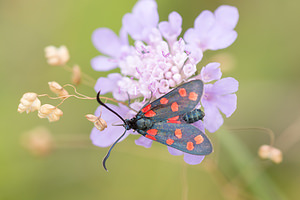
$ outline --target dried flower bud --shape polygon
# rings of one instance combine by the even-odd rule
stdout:
[[[47,59],[48,64],[54,66],[60,66],[65,65],[68,61],[70,57],[69,55],[68,48],[67,50],[66,46],[61,46],[58,48],[57,48],[54,46],[49,46],[45,48],[45,56]]]
[[[106,121],[99,117],[95,117],[97,116],[91,114],[87,114],[85,117],[90,121],[94,123],[94,125],[98,130],[103,131],[106,127],[107,129],[107,125]]]
[[[79,85],[81,81],[81,71],[79,66],[78,65],[74,65],[72,69],[72,83],[75,85]]]
[[[268,145],[262,145],[259,149],[258,154],[260,158],[265,159],[270,159],[272,161],[277,164],[281,163],[283,158],[281,150],[278,149]]]
[[[22,112],[26,111],[27,113],[32,112],[39,109],[41,105],[41,103],[39,99],[36,97],[39,96],[35,93],[25,93],[20,100],[20,103],[18,107],[18,112],[22,113]]]
[[[23,134],[21,141],[22,145],[32,153],[35,155],[40,156],[46,155],[50,153],[53,148],[53,141],[52,136],[48,129],[47,129],[43,127],[38,127],[33,130]]]
[[[54,81],[50,82],[48,82],[50,90],[54,93],[58,95],[60,97],[65,98],[69,95],[68,93],[61,85]]]
[[[56,121],[60,120],[59,119],[63,114],[63,112],[61,110],[54,106],[49,104],[45,104],[41,106],[39,110],[38,115],[41,118],[49,118],[47,119],[51,122]]]

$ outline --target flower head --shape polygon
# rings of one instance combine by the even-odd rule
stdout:
[[[219,69],[220,63],[211,63],[202,68],[200,75],[195,78],[203,79],[203,82],[207,83],[204,87],[204,93],[201,102],[204,108],[205,113],[204,124],[205,128],[211,132],[218,130],[223,123],[223,118],[220,112],[224,113],[226,117],[230,117],[236,109],[237,101],[237,97],[235,93],[238,89],[238,81],[233,78],[229,77],[221,79],[222,74],[220,68]],[[216,81],[213,83],[209,82]]]
[[[281,163],[283,158],[281,150],[276,148],[269,145],[263,145],[259,148],[258,153],[259,157],[263,159],[268,159],[272,161],[277,164]]]
[[[70,58],[68,50],[66,46],[61,46],[57,48],[54,46],[49,46],[45,48],[45,56],[49,65],[57,66],[61,66],[65,65],[68,62]]]
[[[182,18],[176,11],[169,14],[168,21],[159,22],[156,2],[152,0],[145,1],[141,0],[136,3],[131,13],[125,14],[122,20],[122,26],[119,37],[108,28],[99,28],[93,33],[92,40],[95,46],[103,54],[91,60],[92,67],[98,71],[107,71],[119,67],[121,73],[112,73],[105,77],[99,77],[94,89],[104,94],[110,92],[116,100],[125,101],[129,98],[139,100],[140,96],[144,100],[138,105],[136,110],[140,109],[147,100],[160,97],[168,92],[173,88],[184,82],[189,81],[197,73],[197,64],[202,60],[204,50],[215,50],[225,48],[232,44],[238,35],[234,31],[238,18],[237,8],[230,6],[221,6],[213,13],[209,11],[204,11],[195,19],[195,26],[185,33],[183,38],[179,37],[182,31]],[[219,110],[229,117],[234,111],[236,107],[236,101],[237,81],[232,78],[221,78],[220,64],[212,63],[202,69],[201,74],[195,78],[202,79],[206,84],[204,88],[204,94],[201,102],[206,113],[204,123],[200,122],[193,123],[203,132],[205,128],[212,132],[216,131],[224,122]],[[92,131],[91,137],[94,144],[103,147],[111,145],[122,133],[123,128],[111,125],[119,119],[112,113],[104,109],[103,115],[109,127],[100,133],[95,127]],[[169,148],[170,154],[175,155],[184,154],[184,160],[190,164],[199,164],[205,156],[196,156],[180,152],[175,149]],[[109,105],[123,117],[131,118],[135,115],[126,106],[119,104],[119,106]],[[153,141],[141,136],[135,143],[149,148]],[[128,35],[135,41],[132,46],[128,41]],[[95,115],[99,114],[98,108]],[[123,139],[130,133],[127,132]]]
[[[38,112],[38,116],[41,118],[46,118],[51,122],[58,121],[63,114],[63,112],[61,110],[54,106],[49,104],[45,104],[41,106]]]
[[[22,112],[26,111],[27,113],[32,112],[39,109],[41,105],[41,103],[39,99],[37,97],[39,96],[35,93],[29,92],[30,93],[25,93],[20,100],[20,103],[18,107],[18,112],[22,113]]]

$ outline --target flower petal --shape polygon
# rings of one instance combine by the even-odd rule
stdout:
[[[227,95],[219,96],[217,99],[217,107],[225,114],[227,118],[231,116],[236,109],[237,107],[237,95],[235,94],[231,94]]]
[[[216,50],[226,48],[228,47],[236,40],[237,36],[237,32],[233,30],[231,31],[223,31],[220,35],[215,37],[215,39],[216,41],[208,43],[207,45],[207,49],[214,50]]]
[[[169,41],[174,42],[180,34],[182,29],[181,27],[182,23],[182,18],[177,12],[173,12],[169,14],[169,21],[164,21],[160,23],[159,24],[158,26],[160,31],[164,38],[165,38]]]
[[[213,88],[214,92],[220,95],[223,95],[233,93],[237,91],[238,89],[239,84],[237,80],[231,77],[228,77],[221,79],[215,82],[213,86]]]
[[[199,40],[198,35],[195,29],[194,28],[190,28],[185,32],[183,37],[185,42],[188,43],[193,44],[194,42],[194,46]]]
[[[108,71],[116,68],[117,66],[118,68],[118,63],[114,60],[111,58],[104,56],[98,56],[94,58],[91,61],[91,66],[92,66],[94,70],[99,71]]]
[[[212,50],[216,50],[228,47],[235,41],[237,37],[237,33],[233,30],[237,23],[239,17],[238,12],[236,8],[231,6],[221,6],[213,13],[207,10],[202,12],[196,19],[194,24],[194,28],[190,29],[184,34],[184,38],[186,42],[192,45],[196,45],[204,51],[209,49]]]
[[[237,24],[239,18],[239,14],[237,8],[232,6],[227,5],[223,5],[219,7],[215,10],[215,12],[216,20],[221,24],[227,28],[230,29],[234,29]]]
[[[157,25],[159,20],[159,16],[157,10],[157,5],[155,1],[151,0],[141,0],[137,2],[132,11],[132,13],[125,14],[122,20],[123,26],[125,29],[131,36],[134,40],[142,40],[147,42],[149,39],[149,35],[153,28],[157,27]]]
[[[183,152],[174,148],[167,146],[169,147],[167,147],[170,154],[176,156],[182,155],[183,153]]]
[[[107,28],[99,28],[95,30],[92,35],[92,41],[97,50],[106,55],[108,55],[114,58],[118,58],[120,56],[122,43],[118,36],[111,30]]]
[[[139,139],[135,140],[135,144],[140,146],[144,146],[146,148],[150,148],[152,144],[153,141],[143,136],[142,135]]]
[[[216,106],[212,104],[212,103],[208,101],[202,100],[202,103],[204,108],[205,114],[204,121],[204,125],[207,130],[212,133],[213,132],[217,131],[223,123],[224,121],[221,114],[220,113]]]
[[[113,74],[109,74],[107,78],[103,77],[100,77],[97,81],[94,87],[95,91],[97,92],[101,90],[101,94],[106,94],[104,93],[115,91],[118,86],[117,87],[117,83],[121,78],[122,80],[122,76],[118,73],[111,73]]]
[[[188,164],[192,165],[196,165],[201,163],[205,157],[204,155],[195,155],[184,153],[184,161]]]
[[[215,23],[215,17],[213,13],[210,11],[206,10],[202,12],[201,12],[199,16],[195,19],[194,26],[198,33],[200,37],[204,36],[212,27]]]
[[[220,67],[220,63],[212,62],[214,63],[210,63],[206,65],[206,66],[202,68],[200,75],[201,75],[201,78],[205,83],[208,82],[215,80],[219,80],[221,78],[222,74],[221,69],[218,67]]]
[[[205,131],[204,125],[202,121],[199,120],[199,121],[193,123],[192,125],[194,125],[196,127],[204,133]]]
[[[189,51],[189,60],[192,64],[196,64],[201,61],[203,56],[203,52],[202,52],[201,48],[198,47],[194,45],[187,44],[185,47],[185,49],[188,53]]]

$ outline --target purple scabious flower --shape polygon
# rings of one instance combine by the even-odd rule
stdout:
[[[100,77],[95,85],[95,89],[103,94],[111,92],[114,98],[119,101],[127,101],[129,97],[137,100],[142,98],[144,102],[137,102],[134,109],[139,110],[151,96],[155,99],[165,94],[178,85],[193,78],[201,79],[205,83],[203,96],[201,102],[206,114],[203,122],[197,122],[193,124],[203,132],[206,129],[213,133],[224,123],[220,111],[228,117],[236,110],[236,101],[237,81],[232,78],[221,78],[222,74],[218,64],[212,62],[202,69],[200,75],[193,77],[197,70],[197,64],[201,61],[204,51],[221,49],[230,46],[238,36],[234,29],[238,20],[238,12],[236,8],[231,6],[221,6],[213,13],[209,11],[203,11],[195,20],[194,27],[189,29],[180,37],[182,30],[182,17],[176,12],[169,13],[168,21],[159,22],[159,16],[157,10],[157,3],[153,0],[141,0],[136,3],[131,13],[125,14],[122,20],[122,27],[119,36],[107,28],[99,28],[92,35],[93,44],[103,54],[92,59],[91,64],[96,71],[108,71],[119,67],[120,73],[112,73],[105,77]],[[91,139],[95,145],[102,147],[110,146],[123,132],[123,127],[114,127],[109,125],[118,122],[118,118],[104,108],[101,115],[107,122],[109,127],[102,132],[94,128],[91,135]],[[167,148],[172,155],[179,155],[184,154],[184,160],[189,164],[199,164],[205,156],[197,156],[185,153],[169,147]],[[118,106],[109,105],[124,118],[132,118],[135,114],[122,104]],[[151,147],[152,141],[142,136],[134,142],[147,148]],[[128,43],[128,35],[134,40],[133,45]],[[100,112],[98,107],[96,114]],[[131,133],[127,131],[126,136]]]
[[[202,68],[200,75],[194,77],[201,79],[205,83],[204,88],[204,93],[202,97],[201,102],[204,108],[205,113],[204,124],[205,127],[208,131],[213,132],[217,131],[223,123],[223,118],[220,112],[224,113],[227,118],[231,116],[236,109],[237,103],[237,97],[235,93],[238,89],[238,81],[231,77],[221,78],[222,74],[220,68],[219,69],[220,63],[210,63]],[[214,84],[210,82],[215,81]]]

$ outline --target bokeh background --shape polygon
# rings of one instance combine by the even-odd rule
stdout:
[[[206,52],[200,66],[214,60],[222,63],[224,76],[232,76],[239,80],[238,108],[230,119],[226,119],[223,128],[215,133],[208,133],[215,147],[214,153],[206,158],[202,164],[194,166],[186,165],[180,157],[171,156],[162,145],[154,144],[152,148],[148,149],[134,145],[134,140],[138,136],[131,136],[117,146],[108,161],[109,173],[105,172],[100,164],[108,149],[94,147],[89,140],[89,135],[93,125],[84,118],[85,114],[94,112],[98,104],[94,101],[70,99],[61,107],[65,114],[58,122],[50,123],[45,119],[40,119],[34,114],[16,113],[19,100],[25,92],[49,93],[47,81],[56,81],[62,84],[70,83],[70,73],[58,67],[49,67],[44,57],[44,47],[48,45],[67,45],[71,55],[71,64],[78,64],[84,72],[96,79],[107,74],[93,71],[89,60],[99,54],[91,42],[91,34],[97,27],[109,27],[117,33],[120,29],[122,16],[130,11],[137,0],[77,0],[0,0],[0,92],[1,97],[0,172],[0,200],[29,199],[57,200],[102,199],[173,199],[300,199],[300,167],[299,148],[300,130],[300,68],[299,64],[300,28],[300,1],[259,0],[245,1],[222,0],[214,1],[192,0],[178,1],[170,0],[158,1],[160,21],[167,20],[168,14],[173,11],[179,12],[183,18],[183,32],[193,25],[194,20],[202,10],[214,10],[219,6],[225,4],[236,6],[239,10],[240,18],[236,29],[239,35],[234,44],[228,48],[223,50]],[[22,138],[25,133],[39,126],[44,126],[52,135],[55,147],[48,155],[37,156],[22,147]],[[265,127],[273,130],[276,136],[275,146],[283,150],[283,162],[277,165],[269,161],[260,160],[257,156],[257,150],[263,144],[267,144],[271,141],[266,133],[254,130],[232,131],[230,128]],[[90,96],[96,96],[93,88],[82,85],[77,90]],[[43,103],[59,103],[43,97]]]

